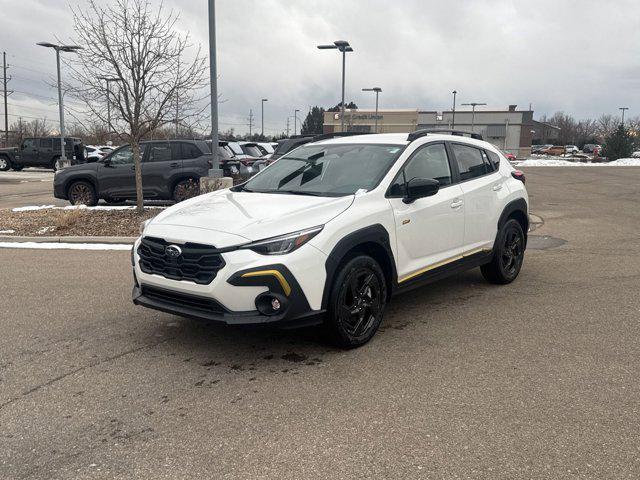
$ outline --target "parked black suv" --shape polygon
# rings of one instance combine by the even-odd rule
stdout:
[[[7,170],[11,168],[17,171],[21,170],[25,167],[41,167],[50,168],[56,171],[59,167],[58,161],[61,155],[61,144],[60,137],[41,137],[39,138],[25,138],[19,147],[4,148],[0,149],[0,170]],[[65,149],[66,157],[71,160],[72,165],[84,162],[84,146],[80,138],[70,137],[65,137]]]
[[[152,199],[181,201],[199,193],[199,178],[206,175],[211,167],[211,151],[206,142],[194,140],[141,141],[142,165],[142,178],[144,199]],[[56,198],[67,199],[73,204],[96,205],[101,198],[110,203],[119,203],[136,197],[134,164],[132,149],[126,144],[95,163],[88,163],[59,170],[54,177],[54,194]]]

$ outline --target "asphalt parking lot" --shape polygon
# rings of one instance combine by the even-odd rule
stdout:
[[[533,212],[545,221],[534,233],[519,280],[501,288],[485,283],[477,269],[397,298],[389,308],[382,330],[369,345],[353,351],[338,351],[317,340],[315,330],[287,332],[220,328],[132,306],[130,299],[131,279],[129,253],[0,249],[0,478],[218,478],[476,478],[499,479],[598,478],[635,479],[640,477],[640,346],[640,228],[640,168],[532,168],[526,171]]]
[[[70,204],[63,200],[53,198],[53,188],[52,184],[54,174],[50,169],[28,168],[19,172],[11,171],[0,172],[0,208],[11,208],[34,205],[51,205],[62,206]]]

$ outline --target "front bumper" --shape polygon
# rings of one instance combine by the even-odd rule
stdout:
[[[138,249],[140,242],[138,239],[132,252],[133,271],[135,284],[132,293],[133,304],[187,317],[230,325],[273,324],[283,328],[288,328],[316,324],[322,322],[321,298],[324,279],[318,278],[317,269],[324,273],[322,253],[311,246],[304,246],[311,250],[305,253],[300,249],[287,255],[270,258],[247,250],[241,250],[222,254],[224,265],[209,284],[197,284],[191,281],[175,280],[156,274],[149,274],[141,270]],[[274,297],[280,301],[281,309],[276,312],[264,308]],[[265,260],[284,260],[288,264],[280,263],[264,264]]]
[[[54,196],[55,198],[67,200],[67,196],[65,190],[63,182],[56,182],[54,177],[54,186],[53,190]]]

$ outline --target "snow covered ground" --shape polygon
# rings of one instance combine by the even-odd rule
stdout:
[[[131,250],[132,245],[128,244],[106,244],[78,243],[38,242],[0,242],[0,248],[38,249],[45,249],[49,250],[58,249],[89,250]]]
[[[570,161],[561,157],[548,157],[542,158],[538,157],[523,160],[519,160],[511,163],[515,167],[605,167],[628,166],[640,166],[640,158],[626,158],[617,160],[612,162],[600,163],[594,163],[574,161]]]

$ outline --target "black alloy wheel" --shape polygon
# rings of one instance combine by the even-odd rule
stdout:
[[[525,238],[522,227],[518,221],[514,219],[509,219],[500,230],[498,234],[498,238],[495,243],[494,252],[491,262],[481,266],[481,271],[486,280],[492,283],[499,284],[506,284],[510,283],[516,279],[521,269],[524,260],[525,244]]]
[[[325,327],[333,342],[342,347],[351,348],[361,346],[370,340],[376,332],[381,324],[386,303],[387,290],[385,277],[378,263],[369,256],[361,255],[348,260],[337,273],[331,292],[328,312]]]

